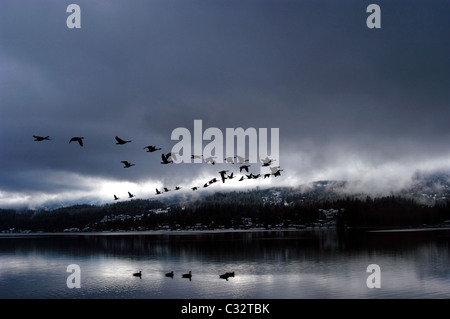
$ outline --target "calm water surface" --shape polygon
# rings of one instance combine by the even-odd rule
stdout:
[[[269,298],[294,299],[303,298],[450,298],[450,229],[433,230],[365,232],[339,234],[334,230],[268,231],[197,233],[159,232],[80,234],[35,234],[19,235],[7,234],[0,236],[0,298],[24,298],[28,299],[45,298],[59,299],[78,298],[150,298],[154,299]],[[366,272],[368,264],[378,264],[381,269],[381,288],[369,289],[365,283],[370,273]],[[68,289],[66,282],[69,274],[66,267],[71,264],[78,264],[81,270],[81,288]],[[227,280],[219,278],[220,274],[235,271],[235,276]],[[182,278],[181,274],[192,270],[192,280]],[[132,273],[142,270],[142,278],[133,277]],[[164,276],[168,271],[174,271],[175,276],[171,278]]]

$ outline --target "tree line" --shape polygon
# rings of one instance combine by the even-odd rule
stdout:
[[[218,227],[231,228],[240,226],[245,219],[251,219],[252,223],[265,227],[276,225],[315,225],[326,218],[322,211],[332,209],[337,210],[334,220],[337,228],[355,227],[421,226],[441,224],[450,219],[450,206],[448,201],[430,206],[420,204],[412,199],[396,196],[373,198],[350,197],[317,201],[298,201],[287,204],[284,198],[277,201],[263,201],[259,192],[245,192],[218,193],[198,200],[185,203],[180,202],[168,204],[160,201],[135,199],[118,203],[102,205],[77,205],[46,211],[0,209],[0,232],[12,229],[21,230],[55,232],[70,228],[77,228],[81,230],[87,226],[92,230],[136,229],[140,227],[146,229],[157,229],[162,225],[168,225],[171,229],[193,227],[200,224],[210,228]],[[131,218],[124,220],[116,219],[100,223],[105,216],[117,216],[121,214],[140,217],[135,219]],[[168,209],[165,213],[154,212],[157,208]]]

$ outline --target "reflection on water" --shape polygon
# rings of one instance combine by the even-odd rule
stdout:
[[[333,230],[273,231],[194,233],[123,233],[40,235],[0,236],[0,298],[7,298],[209,298],[280,298],[284,299],[301,298],[448,298],[450,294],[450,261],[449,230],[394,232],[351,232],[340,234]],[[381,268],[381,289],[369,289],[365,282],[370,274],[365,271],[369,264],[378,264]],[[66,279],[71,274],[65,271],[69,264],[78,264],[81,269],[81,289],[68,289]],[[222,273],[235,271],[235,276],[226,280],[219,277]],[[192,280],[182,278],[181,274],[192,271]],[[132,273],[142,271],[142,277],[133,277]],[[164,275],[174,270],[173,279]]]

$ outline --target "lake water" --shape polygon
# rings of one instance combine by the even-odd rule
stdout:
[[[340,235],[334,230],[200,232],[192,233],[170,232],[100,233],[76,234],[1,234],[0,239],[0,298],[43,299],[103,298],[132,299],[219,299],[223,298],[244,299],[301,299],[312,298],[329,299],[352,298],[450,298],[450,229],[437,229],[431,230],[389,231],[379,232],[347,232]],[[77,264],[80,268],[80,288],[67,288],[67,278],[72,274],[66,271],[69,264]],[[380,268],[380,288],[368,288],[366,280],[372,274],[366,271],[369,264],[377,264]],[[235,276],[226,280],[218,277],[225,272],[235,272]],[[192,270],[192,280],[182,278],[181,274]],[[134,277],[132,273],[142,271],[142,278]],[[165,273],[174,271],[174,278],[165,277]]]

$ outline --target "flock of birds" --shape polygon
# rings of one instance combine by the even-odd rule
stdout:
[[[241,156],[238,155],[233,157],[228,157],[224,159],[225,163],[230,164],[239,164],[239,172],[241,175],[237,181],[243,181],[249,179],[268,178],[272,176],[277,177],[281,175],[282,169],[274,164],[275,160],[268,157],[261,159],[261,167],[268,167],[270,172],[263,174],[260,173],[256,174],[249,172],[251,166],[248,160]],[[161,164],[165,165],[174,163],[177,159],[177,153],[173,152],[166,153],[162,152],[161,157]],[[238,177],[232,171],[229,175],[229,170],[221,170],[218,173],[222,182],[233,179]],[[203,185],[191,187],[192,191],[196,191],[200,189],[209,187],[219,181],[219,177],[215,177],[203,183]],[[208,164],[215,165],[217,156],[209,156],[205,158],[203,155],[191,155],[191,159],[203,159],[204,162]],[[84,137],[80,136],[75,136],[69,139],[69,144],[76,141],[82,148],[84,145]],[[168,187],[164,187],[160,189],[156,188],[155,191],[155,195],[160,195],[172,191],[172,189]],[[125,140],[115,135],[116,145],[122,145],[133,142],[130,140]],[[163,149],[154,145],[148,145],[143,148],[152,153]],[[49,136],[43,136],[33,135],[35,141],[39,141],[37,142],[52,140]],[[123,168],[130,168],[136,165],[128,160],[124,160],[120,162],[123,164]],[[128,191],[128,198],[130,199],[137,196]],[[175,186],[174,191],[181,190],[182,186]],[[114,194],[113,196],[114,200],[118,200],[121,198]]]
[[[218,276],[220,277],[218,278],[224,279],[228,281],[228,278],[233,277],[235,277],[235,272],[227,272]],[[184,273],[180,276],[183,278],[186,278],[190,280],[192,280],[192,271],[187,272],[189,273]],[[142,278],[142,271],[140,271],[136,273],[133,273],[133,276],[137,277]],[[174,278],[174,272],[172,271],[167,273],[164,276]]]

